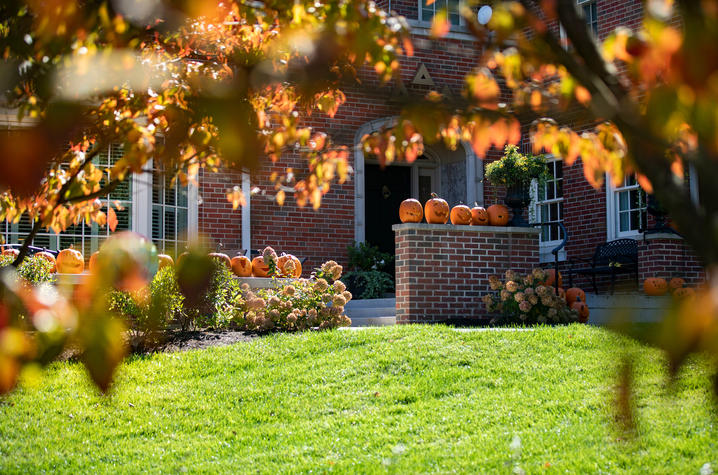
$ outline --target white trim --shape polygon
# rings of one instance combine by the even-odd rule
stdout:
[[[132,230],[146,237],[151,240],[152,234],[152,199],[151,195],[152,185],[152,169],[153,161],[151,158],[146,164],[147,172],[132,175]]]
[[[188,228],[187,230],[188,234],[187,239],[189,242],[196,241],[199,233],[198,228],[198,216],[199,194],[199,184],[195,181],[190,181],[188,184]],[[198,176],[196,180],[200,180]]]
[[[617,218],[618,212],[618,204],[616,198],[617,190],[613,183],[612,178],[608,173],[605,174],[606,202],[606,224],[607,241],[612,241],[618,239],[630,238],[635,239],[639,239],[644,235],[637,230],[635,230],[620,232],[618,228],[619,223]],[[639,184],[637,189],[641,189]],[[619,188],[624,188],[623,186]]]
[[[700,206],[699,193],[699,186],[698,182],[696,169],[694,163],[689,163],[688,171],[689,185],[689,189],[690,195],[692,202],[696,207]]]
[[[246,172],[242,172],[242,193],[244,194],[245,204],[242,208],[241,219],[241,224],[242,246],[245,250],[245,256],[251,259],[251,193],[250,175]]]
[[[563,171],[561,175],[562,187],[562,193],[561,197],[556,197],[539,201],[539,189],[537,180],[532,180],[530,189],[531,203],[529,206],[530,220],[535,223],[540,213],[540,206],[546,204],[562,203],[565,204],[565,200],[563,194],[563,186],[564,178]],[[541,242],[541,234],[539,234],[539,262],[554,262],[553,254],[549,252],[561,243],[563,239]],[[547,163],[563,162],[563,160],[550,154],[545,155]],[[566,261],[566,249],[564,248],[558,252],[559,261]],[[563,217],[560,222],[564,221]]]

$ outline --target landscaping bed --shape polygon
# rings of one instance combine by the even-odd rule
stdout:
[[[707,360],[692,358],[668,392],[662,352],[599,328],[576,324],[523,331],[459,332],[443,326],[400,326],[378,329],[271,334],[242,344],[191,351],[135,356],[123,363],[109,397],[102,397],[88,381],[83,366],[73,362],[53,363],[39,382],[27,375],[19,389],[0,401],[0,473],[18,473],[47,471],[71,473],[161,472],[284,473],[337,471],[342,473],[417,472],[510,473],[517,467],[530,473],[696,473],[707,464],[718,465],[718,433],[712,401]],[[616,375],[624,352],[634,356],[637,435],[632,437],[615,426]]]

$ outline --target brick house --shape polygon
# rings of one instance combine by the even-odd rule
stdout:
[[[422,93],[433,89],[445,94],[460,95],[465,75],[475,67],[482,49],[468,33],[458,12],[459,0],[438,0],[429,6],[425,0],[379,0],[378,6],[404,15],[413,29],[414,57],[403,58],[401,80],[392,84],[380,84],[369,70],[361,73],[362,87],[345,89],[347,100],[333,119],[314,115],[309,124],[329,133],[337,144],[347,145],[352,151],[353,177],[343,185],[334,185],[316,212],[310,207],[299,208],[290,198],[281,208],[274,201],[269,175],[288,167],[301,168],[301,159],[288,153],[275,164],[267,163],[250,175],[235,171],[200,175],[199,186],[171,189],[159,170],[149,176],[135,177],[108,197],[126,206],[119,216],[121,229],[131,229],[151,237],[162,251],[178,254],[192,237],[204,233],[223,246],[223,251],[231,254],[248,249],[259,249],[267,245],[306,259],[305,274],[328,258],[346,263],[347,247],[356,241],[368,241],[386,251],[394,252],[393,224],[398,222],[398,206],[403,199],[414,196],[424,203],[433,190],[453,205],[460,203],[487,205],[503,202],[504,191],[482,181],[484,165],[466,143],[451,151],[440,145],[427,145],[424,155],[411,164],[397,163],[381,171],[377,161],[365,156],[357,145],[362,136],[390,123],[397,114],[400,100],[406,93]],[[607,183],[600,191],[592,188],[584,178],[580,160],[570,168],[551,158],[552,177],[541,190],[535,189],[531,217],[537,221],[563,222],[570,236],[561,260],[591,256],[597,244],[619,238],[640,239],[641,278],[655,274],[663,277],[682,276],[691,284],[703,279],[703,270],[693,254],[676,235],[653,234],[644,236],[640,231],[653,222],[646,218],[646,196],[631,177],[620,188]],[[642,17],[642,3],[637,0],[577,0],[584,12],[587,25],[600,40],[620,25],[637,29]],[[104,229],[79,225],[58,236],[41,233],[35,244],[59,249],[74,244],[88,256],[108,234]],[[452,30],[443,40],[429,39],[430,20],[437,9],[448,7]],[[247,196],[251,188],[258,188],[244,208],[233,211],[225,196],[226,189],[240,183]],[[543,228],[540,237],[540,259],[548,260],[548,251],[563,239],[556,225]],[[8,242],[19,242],[31,223],[13,224],[4,223],[0,231]],[[112,164],[120,150],[112,147],[100,158]],[[13,115],[7,113],[0,125],[15,127]],[[691,199],[698,199],[697,184],[690,182]],[[501,151],[491,150],[487,160],[499,158]],[[525,152],[530,148],[526,135],[521,146]]]

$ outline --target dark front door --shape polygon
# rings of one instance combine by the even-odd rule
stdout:
[[[402,166],[389,166],[381,170],[379,165],[367,164],[365,168],[365,236],[368,243],[375,245],[383,252],[387,252],[393,255],[395,251],[394,234],[391,228],[393,224],[400,223],[399,216],[399,208],[402,201],[411,196],[411,168]]]

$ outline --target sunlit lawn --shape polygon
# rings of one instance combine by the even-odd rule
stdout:
[[[25,387],[0,403],[0,473],[55,472],[247,472],[280,473],[317,471],[414,473],[418,472],[511,473],[516,463],[528,473],[697,473],[706,462],[718,469],[718,419],[713,410],[706,361],[693,359],[672,391],[666,390],[661,353],[594,327],[576,325],[527,331],[458,332],[445,327],[401,326],[381,329],[278,335],[225,347],[133,359],[123,366],[111,398],[102,398],[87,382],[81,366],[71,363],[54,364],[38,387]],[[637,357],[636,374],[637,439],[628,439],[613,425],[613,387],[620,356],[627,351]],[[521,453],[512,460],[510,446],[515,436],[521,439]]]

